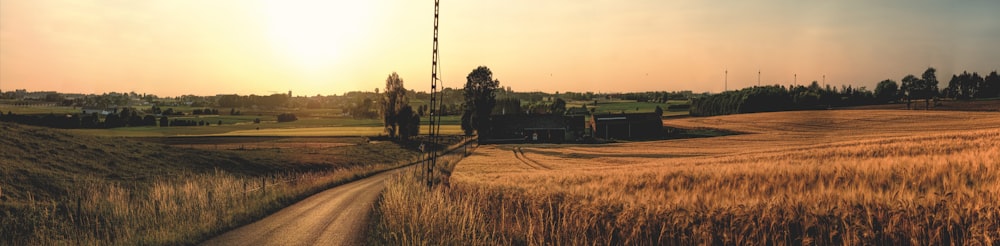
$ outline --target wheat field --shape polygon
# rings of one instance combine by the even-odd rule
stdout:
[[[664,125],[688,128],[715,128],[746,133],[722,137],[594,145],[484,145],[456,165],[448,186],[431,191],[413,188],[404,176],[391,181],[377,209],[379,215],[378,243],[449,245],[485,245],[508,244],[533,245],[798,245],[802,244],[839,245],[924,245],[931,244],[1000,245],[1000,113],[871,110],[840,110],[767,113],[669,120]],[[393,220],[407,214],[421,215],[404,221]]]

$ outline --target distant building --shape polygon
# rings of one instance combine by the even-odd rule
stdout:
[[[102,116],[106,116],[113,113],[117,113],[118,110],[117,107],[113,108],[108,108],[88,107],[84,107],[81,112],[85,115],[90,115],[96,113]]]
[[[593,137],[607,139],[644,139],[657,138],[663,136],[663,125],[661,116],[655,113],[634,113],[612,114],[594,114],[588,123],[594,132]]]
[[[559,143],[576,141],[580,139],[584,136],[585,128],[585,116],[566,116],[545,114],[547,115],[492,115],[490,136],[485,139],[481,136],[481,141],[488,142],[517,142],[540,143]]]
[[[54,91],[44,91],[28,92],[21,90],[17,90],[16,94],[20,96],[19,100],[20,99],[29,100],[44,100],[50,95],[58,95],[58,93]]]

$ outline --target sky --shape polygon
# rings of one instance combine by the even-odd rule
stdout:
[[[514,0],[442,1],[440,9],[440,61],[442,80],[445,87],[462,88],[467,74],[480,65],[489,67],[502,86],[518,91],[577,92],[681,91],[716,92],[756,85],[759,72],[761,84],[803,84],[816,81],[873,88],[878,81],[922,73],[928,67],[936,68],[943,87],[951,75],[963,71],[986,73],[1000,68],[1000,0],[927,1],[923,0],[851,0],[831,1],[787,0],[727,1],[715,0],[554,0],[542,1]],[[407,89],[430,91],[433,2],[408,0],[337,0],[315,1],[275,0],[0,0],[0,90],[56,91],[81,93],[126,92],[150,93],[162,96],[284,93],[290,90],[297,95],[327,95],[384,88],[386,76],[397,71]]]

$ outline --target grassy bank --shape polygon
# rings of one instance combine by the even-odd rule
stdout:
[[[419,156],[418,152],[390,142],[371,143],[346,139],[343,143],[321,145],[316,149],[282,148],[230,151],[210,151],[122,139],[75,135],[61,131],[0,122],[3,131],[0,140],[0,200],[0,245],[48,245],[71,244],[94,245],[163,245],[194,244],[205,238],[260,218],[307,196],[333,186],[405,164]]]

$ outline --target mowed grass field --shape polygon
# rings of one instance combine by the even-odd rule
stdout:
[[[123,127],[107,129],[69,129],[74,134],[109,137],[160,137],[183,136],[265,136],[288,137],[310,136],[321,137],[338,137],[359,136],[363,137],[385,135],[382,119],[358,119],[342,116],[340,109],[297,109],[275,110],[256,110],[241,108],[242,115],[229,115],[229,109],[220,109],[220,115],[198,115],[168,116],[169,119],[203,121],[210,125],[204,126],[160,127],[153,126],[133,127]],[[82,112],[80,108],[47,105],[41,106],[16,106],[9,104],[0,104],[0,112],[20,114],[73,114]],[[460,128],[460,115],[450,115],[441,117],[441,133],[447,135],[459,135],[463,133]],[[295,113],[299,121],[277,123],[276,114],[287,113]],[[188,113],[195,109],[203,109],[209,107],[181,107],[165,107]],[[425,134],[428,130],[429,118],[423,117],[421,123],[421,132]],[[146,110],[150,106],[138,106],[138,110]],[[254,119],[261,119],[261,124],[253,124]]]
[[[377,242],[391,244],[474,245],[490,244],[541,245],[797,245],[801,244],[842,245],[925,245],[929,244],[1000,245],[1000,113],[986,112],[914,111],[894,110],[831,110],[766,113],[666,120],[664,125],[685,128],[713,128],[746,133],[721,137],[594,145],[483,145],[455,167],[449,186],[430,191],[415,187],[402,178],[390,183],[378,206]]]

